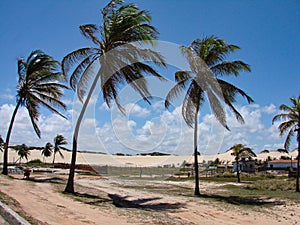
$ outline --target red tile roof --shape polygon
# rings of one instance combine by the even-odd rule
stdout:
[[[273,161],[269,161],[269,163],[291,163],[291,162],[292,161],[292,163],[298,163],[297,162],[297,160],[275,160],[271,160]]]

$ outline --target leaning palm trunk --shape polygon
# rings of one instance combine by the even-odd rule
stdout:
[[[200,196],[199,181],[199,174],[198,157],[198,143],[197,138],[198,132],[198,116],[197,112],[195,114],[194,134],[194,160],[195,178],[195,188],[194,195],[196,196]]]
[[[7,175],[8,175],[8,149],[10,138],[11,133],[13,125],[15,118],[16,115],[19,107],[21,103],[21,100],[19,100],[12,115],[11,121],[9,126],[6,138],[5,146],[4,150],[3,161],[3,169],[2,174]]]
[[[78,138],[80,126],[84,115],[92,95],[98,82],[100,75],[100,73],[101,69],[100,69],[92,84],[87,96],[83,105],[79,116],[77,120],[73,136],[72,154],[71,161],[69,175],[67,184],[65,189],[64,192],[69,193],[74,193],[74,179],[76,163],[77,150],[78,144]]]
[[[150,43],[153,44],[153,40],[157,39],[158,32],[154,27],[150,25],[151,18],[147,12],[132,4],[124,4],[122,0],[111,0],[108,4],[101,12],[103,19],[103,23],[99,26],[92,24],[81,25],[80,29],[83,35],[97,45],[97,47],[82,48],[72,52],[63,58],[63,70],[65,74],[72,71],[70,78],[70,83],[73,90],[77,89],[77,93],[80,100],[84,102],[74,130],[72,154],[69,177],[65,192],[74,193],[74,178],[79,129],[86,109],[99,79],[100,79],[103,97],[109,107],[114,100],[120,110],[124,111],[120,104],[118,99],[119,85],[125,83],[129,84],[148,102],[151,97],[143,74],[149,74],[161,78],[161,76],[152,67],[140,61],[151,61],[160,66],[165,67],[166,65],[161,55],[149,49],[143,49],[138,47],[133,44],[128,44],[134,42],[140,44]],[[93,64],[96,60],[100,60],[100,69],[94,78]],[[117,49],[113,54],[109,54],[110,56],[108,62],[106,55],[109,51]],[[86,86],[92,78],[94,79],[91,87]],[[82,99],[86,96],[85,100]]]

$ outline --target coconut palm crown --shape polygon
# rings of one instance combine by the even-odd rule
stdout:
[[[74,175],[76,159],[78,133],[82,119],[90,99],[99,81],[103,98],[109,107],[110,107],[113,100],[123,113],[125,112],[119,101],[118,94],[122,85],[128,84],[141,95],[143,99],[149,102],[151,98],[144,75],[149,74],[162,79],[158,72],[150,65],[142,62],[149,61],[154,62],[157,66],[166,67],[165,62],[160,54],[148,48],[143,48],[144,44],[154,44],[153,40],[157,39],[158,31],[150,24],[151,18],[148,12],[140,9],[134,4],[125,4],[120,0],[113,0],[101,11],[102,19],[102,23],[100,26],[93,24],[80,25],[80,30],[84,37],[92,41],[95,47],[87,47],[76,50],[65,56],[62,62],[63,73],[70,76],[70,85],[77,93],[79,99],[84,103],[76,124],[73,136],[72,156],[68,183],[65,192],[74,193]],[[95,72],[95,67],[99,68]]]
[[[187,57],[190,67],[190,71],[177,71],[175,74],[175,79],[176,83],[166,96],[165,104],[166,108],[169,108],[172,100],[176,98],[183,92],[185,92],[182,107],[182,114],[184,119],[188,126],[194,127],[194,149],[195,181],[195,195],[198,196],[200,195],[199,187],[197,146],[198,113],[205,100],[205,94],[207,97],[212,111],[217,119],[225,128],[229,130],[226,120],[226,114],[222,106],[221,102],[225,103],[234,114],[236,116],[237,120],[243,123],[244,121],[242,116],[233,105],[236,101],[236,96],[238,94],[245,98],[249,103],[253,102],[252,98],[245,93],[244,91],[220,78],[229,75],[238,76],[241,71],[250,72],[250,66],[242,61],[238,60],[232,61],[225,60],[229,54],[241,49],[238,46],[226,43],[225,41],[214,36],[209,36],[209,37],[194,40],[188,47],[182,47],[183,54]]]
[[[19,161],[21,164],[21,161],[24,157],[27,161],[28,159],[29,154],[30,156],[30,151],[27,145],[23,144],[21,145],[15,146],[15,149],[19,157],[20,158],[16,161],[20,160]]]
[[[68,150],[64,147],[63,146],[68,144],[68,143],[64,136],[62,135],[57,135],[54,139],[54,144],[53,161],[53,165],[55,161],[55,157],[58,152],[62,159],[63,157],[64,159],[63,153],[62,155],[61,149],[66,150]]]
[[[52,153],[53,149],[52,151],[53,145],[49,142],[47,143],[46,144],[41,153],[43,156],[44,157],[50,157]]]
[[[65,76],[60,71],[60,63],[40,50],[37,50],[32,52],[26,60],[20,58],[18,61],[18,73],[19,77],[18,82],[16,100],[17,103],[12,115],[6,138],[3,160],[3,174],[7,175],[8,148],[13,125],[19,107],[26,107],[33,127],[35,132],[40,139],[41,135],[41,132],[38,126],[38,122],[40,114],[39,111],[41,106],[42,106],[59,115],[65,118],[65,116],[58,110],[66,110],[66,105],[61,100],[63,93],[63,89],[69,88],[60,82],[66,82]]]

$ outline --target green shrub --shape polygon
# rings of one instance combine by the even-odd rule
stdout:
[[[286,191],[290,190],[294,191],[295,187],[295,184],[294,179],[267,179],[263,180],[258,180],[253,184],[248,185],[246,188],[252,190],[263,190],[276,191],[280,190],[281,191]]]
[[[28,164],[42,164],[42,161],[39,159],[36,159],[29,161]]]

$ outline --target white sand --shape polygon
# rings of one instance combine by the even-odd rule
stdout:
[[[77,164],[101,165],[118,166],[125,166],[130,167],[143,166],[147,167],[162,166],[167,165],[179,167],[185,161],[189,163],[193,163],[193,156],[177,156],[173,155],[167,156],[123,156],[109,155],[93,153],[82,152],[78,152],[77,157]],[[198,158],[200,163],[204,161],[206,162],[215,160],[217,157],[221,161],[225,163],[229,163],[234,161],[234,156],[232,156],[230,151],[224,153],[215,155],[202,155]],[[297,155],[297,149],[289,154],[285,153],[281,153],[276,151],[272,151],[269,153],[262,153],[258,154],[256,158],[259,160],[266,160],[269,156],[273,159],[280,159],[281,156],[293,157],[294,159]],[[44,159],[42,155],[40,150],[31,150],[29,155],[28,161],[36,159],[39,159],[48,163],[52,162],[53,158],[52,156]],[[71,152],[62,150],[64,157],[62,159],[58,153],[56,156],[55,162],[60,163],[70,163],[71,159]],[[9,162],[15,162],[18,158],[17,152],[13,150],[9,150]],[[1,162],[3,157],[3,152],[0,152],[0,156]],[[26,161],[26,159],[22,159],[22,163]]]

